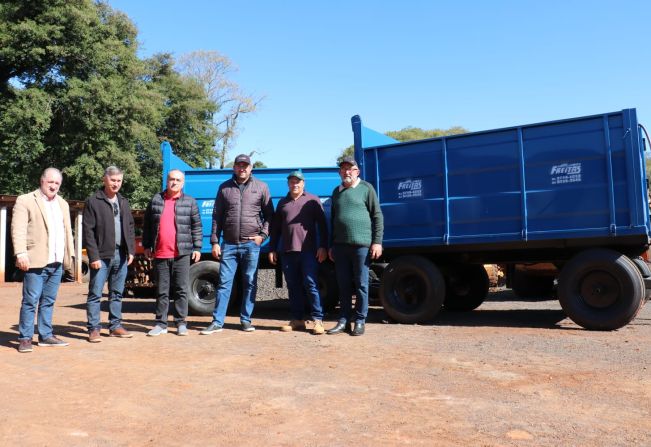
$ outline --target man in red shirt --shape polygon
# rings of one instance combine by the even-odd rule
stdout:
[[[183,336],[188,335],[186,321],[188,310],[187,288],[188,290],[190,261],[198,262],[201,256],[200,252],[202,244],[202,226],[197,204],[195,199],[183,193],[184,173],[178,170],[171,170],[167,177],[167,188],[153,197],[146,211],[144,221],[143,244],[147,258],[153,257],[157,281],[156,326],[148,332],[148,336],[156,336],[167,333],[167,325],[170,296],[175,299],[174,316],[177,327],[177,335]]]

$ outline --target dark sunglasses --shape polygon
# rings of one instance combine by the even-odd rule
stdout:
[[[119,213],[119,209],[117,203],[112,203],[113,207],[114,216],[117,216]]]

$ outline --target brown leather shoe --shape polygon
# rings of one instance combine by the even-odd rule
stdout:
[[[133,337],[133,334],[132,334],[122,327],[120,326],[114,330],[110,331],[110,336],[115,337],[125,338],[129,338]]]
[[[32,344],[32,340],[26,339],[21,339],[23,340],[19,340],[18,352],[23,353],[31,352],[33,351]]]
[[[101,342],[100,330],[98,329],[94,329],[89,333],[88,340],[91,343],[97,343]]]

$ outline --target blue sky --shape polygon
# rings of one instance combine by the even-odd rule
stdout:
[[[195,50],[215,50],[229,57],[240,69],[233,77],[245,92],[266,97],[255,114],[242,118],[242,131],[230,156],[254,150],[262,153],[256,156],[270,167],[332,166],[343,149],[353,143],[349,118],[358,113],[366,126],[382,132],[413,126],[427,129],[460,126],[476,131],[607,112],[636,107],[639,121],[651,130],[651,2],[645,0],[541,1],[430,1],[335,0],[321,1],[121,0],[108,0],[109,5],[127,14],[138,26],[142,57],[165,51],[178,55]]]

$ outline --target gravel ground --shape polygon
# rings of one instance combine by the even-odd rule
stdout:
[[[314,336],[305,332],[282,333],[277,330],[288,318],[286,300],[274,298],[261,280],[260,298],[254,314],[255,333],[240,332],[237,317],[228,317],[224,332],[202,337],[197,331],[209,323],[210,317],[190,317],[190,336],[177,338],[172,327],[169,334],[153,338],[145,335],[152,325],[154,300],[126,299],[123,308],[125,326],[136,335],[131,339],[115,339],[104,334],[102,344],[88,344],[85,331],[85,285],[63,284],[54,315],[55,332],[71,344],[65,348],[35,347],[31,354],[16,353],[17,319],[20,300],[20,284],[0,285],[0,392],[4,396],[0,416],[0,445],[41,446],[194,446],[233,445],[313,446],[432,446],[651,446],[651,381],[649,377],[651,330],[651,306],[647,305],[630,325],[613,332],[584,331],[565,317],[556,301],[519,301],[507,290],[494,291],[482,306],[470,313],[443,313],[432,324],[414,325],[387,324],[383,309],[372,306],[365,336]]]
[[[257,301],[265,301],[277,299],[288,299],[287,288],[275,288],[275,271],[272,269],[260,269],[258,272],[258,281]]]

